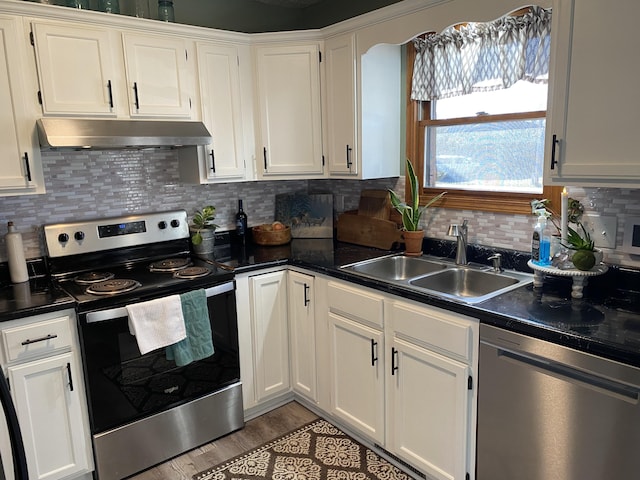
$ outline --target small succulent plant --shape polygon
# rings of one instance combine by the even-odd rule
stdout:
[[[192,219],[192,223],[195,230],[191,237],[192,245],[200,245],[203,239],[202,238],[201,231],[205,229],[211,229],[215,230],[219,226],[212,222],[215,218],[215,212],[216,210],[214,206],[209,205],[202,208],[202,210],[196,211]]]

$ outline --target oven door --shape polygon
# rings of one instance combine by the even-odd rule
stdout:
[[[129,331],[127,312],[125,307],[94,311],[79,314],[82,351],[86,378],[92,433],[99,433],[166,410],[214,392],[239,381],[240,377],[234,281],[205,289],[214,346],[214,355],[178,368],[174,361],[167,359],[164,347],[141,356],[135,337]]]

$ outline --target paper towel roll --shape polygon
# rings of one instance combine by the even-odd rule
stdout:
[[[28,281],[29,279],[24,252],[22,237],[20,233],[16,231],[13,222],[8,222],[8,232],[5,236],[10,276],[12,283],[20,283]]]

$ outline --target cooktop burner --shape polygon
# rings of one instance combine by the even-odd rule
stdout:
[[[172,275],[177,278],[187,279],[191,279],[203,277],[209,275],[211,272],[211,270],[205,267],[195,266],[189,266],[191,267],[186,267],[179,270]]]
[[[185,268],[191,265],[191,261],[187,258],[170,258],[151,263],[149,267],[151,272],[174,272]]]
[[[141,286],[141,284],[135,280],[125,279],[111,279],[92,284],[86,289],[86,293],[97,295],[111,295],[123,293],[131,291]]]
[[[87,272],[82,274],[81,274],[74,278],[75,283],[82,285],[87,285],[96,283],[112,279],[114,276],[114,274],[109,272]]]

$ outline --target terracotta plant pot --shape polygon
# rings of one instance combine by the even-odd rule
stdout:
[[[419,230],[417,231],[403,231],[402,234],[405,244],[405,255],[410,256],[418,256],[422,255],[422,247],[424,236],[424,230]]]

